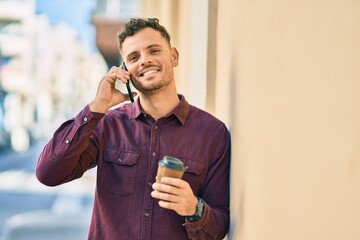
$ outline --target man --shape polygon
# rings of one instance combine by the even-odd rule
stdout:
[[[79,178],[88,169],[97,166],[97,185],[88,239],[172,239],[176,240],[187,239],[224,239],[229,225],[229,182],[230,136],[224,124],[209,114],[188,104],[184,97],[177,94],[173,70],[178,64],[179,53],[170,43],[170,37],[165,28],[159,24],[158,19],[145,19],[137,18],[127,23],[123,32],[118,35],[120,53],[128,69],[128,73],[121,67],[112,67],[106,76],[101,79],[96,96],[75,118],[64,123],[55,133],[40,155],[36,171],[37,178],[46,185],[55,186]],[[182,179],[170,178],[162,178],[161,182],[155,183],[158,161],[165,156],[172,156],[182,160],[188,168]],[[129,99],[129,95],[122,93],[113,87],[118,79],[124,83],[130,80],[139,92],[135,102],[122,104],[116,108],[111,108]]]

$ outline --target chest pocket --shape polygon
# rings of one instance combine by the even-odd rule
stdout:
[[[99,172],[99,185],[104,189],[110,192],[123,195],[128,195],[134,193],[135,189],[136,182],[137,166],[139,155],[138,153],[123,151],[115,148],[104,148],[104,161]]]
[[[181,159],[184,163],[187,167],[188,167],[184,174],[183,179],[184,180],[188,182],[192,189],[196,196],[199,192],[204,183],[206,173],[205,168],[205,164],[201,162],[194,161],[189,159],[182,158],[178,158]]]

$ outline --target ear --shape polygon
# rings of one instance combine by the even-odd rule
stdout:
[[[176,48],[174,47],[172,47],[171,50],[171,56],[172,64],[174,67],[178,66],[179,56],[179,54]]]

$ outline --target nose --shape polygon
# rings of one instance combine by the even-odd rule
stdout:
[[[141,57],[141,64],[142,66],[148,64],[152,62],[151,56],[147,54],[143,54]]]

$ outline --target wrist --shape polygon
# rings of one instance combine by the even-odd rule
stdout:
[[[104,113],[106,113],[109,108],[106,106],[105,105],[107,104],[102,103],[95,99],[96,100],[92,100],[89,104],[89,108],[91,112]]]
[[[191,222],[197,221],[201,219],[203,214],[205,203],[201,198],[197,198],[198,201],[196,206],[195,213],[193,215],[189,216],[185,216],[186,219]]]

